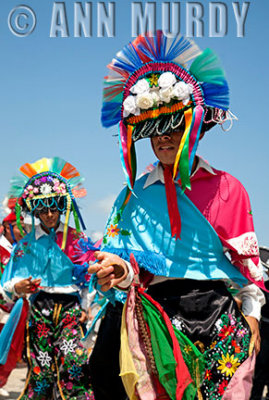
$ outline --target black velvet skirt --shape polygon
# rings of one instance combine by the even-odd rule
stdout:
[[[249,326],[243,315],[238,308],[234,299],[226,287],[225,283],[221,281],[172,280],[168,280],[164,282],[149,286],[147,293],[160,304],[169,317],[173,325],[186,336],[187,336],[204,356],[204,372],[201,381],[200,390],[203,399],[221,399],[231,379],[236,371],[249,356],[249,351],[251,334]],[[183,354],[184,358],[184,349],[181,349]]]

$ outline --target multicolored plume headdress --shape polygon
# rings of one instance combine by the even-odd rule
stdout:
[[[212,50],[207,49],[202,52],[192,40],[179,36],[173,39],[166,38],[162,31],[157,31],[156,36],[152,37],[148,34],[139,36],[121,50],[107,67],[112,71],[105,79],[104,95],[101,120],[104,127],[108,127],[119,123],[119,131],[121,159],[129,190],[133,189],[136,173],[136,159],[134,142],[140,138],[156,136],[175,130],[179,125],[184,126],[184,133],[174,165],[173,175],[174,179],[179,170],[183,189],[191,187],[189,177],[198,143],[201,129],[206,130],[217,124],[221,124],[232,118],[228,110],[229,104],[229,88],[223,70],[217,57]],[[189,68],[187,64],[193,60]]]
[[[33,215],[45,208],[52,208],[57,209],[61,213],[65,212],[65,222],[64,227],[62,248],[65,249],[69,219],[72,210],[77,231],[80,232],[80,223],[83,229],[86,229],[77,205],[75,199],[86,195],[86,190],[81,186],[83,179],[75,167],[58,156],[53,158],[43,158],[31,164],[27,163],[20,167],[20,171],[22,175],[11,178],[11,188],[9,192],[9,197],[10,201],[16,201],[15,209],[17,218],[17,223],[23,235],[22,228],[20,222],[22,207]]]

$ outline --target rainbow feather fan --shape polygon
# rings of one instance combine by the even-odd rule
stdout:
[[[31,164],[30,163],[26,163],[20,167],[19,171],[23,174],[19,176],[15,176],[11,178],[11,186],[9,192],[9,198],[17,198],[21,196],[24,188],[30,179],[37,175],[48,172],[58,175],[64,179],[69,187],[72,197],[82,197],[86,195],[85,189],[81,186],[84,179],[73,165],[58,157],[52,158],[43,158]]]
[[[64,250],[66,243],[67,233],[70,214],[72,211],[77,231],[80,232],[80,223],[83,229],[86,229],[75,199],[76,198],[84,197],[86,194],[86,190],[81,186],[84,179],[73,165],[58,157],[52,158],[43,158],[33,163],[26,163],[19,168],[22,175],[13,177],[11,180],[11,187],[9,191],[9,201],[16,202],[15,210],[17,217],[17,223],[22,233],[22,228],[20,223],[21,205],[20,207],[22,197],[27,204],[28,212],[34,213],[30,202],[33,200],[42,201],[43,198],[58,196],[65,196],[67,201],[62,247]],[[56,180],[60,184],[61,181],[65,188],[59,193],[54,183],[50,187],[49,191],[43,194],[33,192],[29,193],[29,189],[30,185],[38,185],[37,181],[42,181],[42,179],[46,179],[47,176],[52,181]]]
[[[182,68],[186,68],[191,60],[189,71],[193,77],[200,85],[203,92],[204,102],[204,106],[219,108],[223,110],[227,110],[229,106],[229,93],[228,86],[223,69],[217,56],[211,49],[207,49],[202,52],[196,44],[191,40],[180,35],[172,39],[166,38],[162,31],[157,31],[156,36],[150,36],[149,34],[141,35],[132,42],[127,45],[119,52],[108,66],[110,73],[104,80],[103,101],[101,120],[103,127],[109,127],[115,125],[123,119],[122,110],[122,105],[126,96],[125,91],[126,84],[132,75],[136,74],[138,80],[141,76],[136,72],[146,64],[154,63],[156,68],[156,63],[173,63]]]

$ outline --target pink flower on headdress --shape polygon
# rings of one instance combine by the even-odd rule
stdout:
[[[27,189],[24,189],[24,192],[22,196],[24,199],[28,196],[29,193]]]
[[[40,185],[40,179],[36,179],[34,182],[34,183],[36,186]]]
[[[43,183],[47,181],[47,177],[46,176],[42,176],[44,177],[41,177],[41,182],[43,182]]]
[[[58,185],[54,185],[53,187],[53,191],[57,193],[60,193],[61,191],[60,187]]]
[[[33,190],[34,195],[35,194],[39,193],[39,190],[36,186]]]

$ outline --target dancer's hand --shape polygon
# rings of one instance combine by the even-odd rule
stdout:
[[[101,291],[107,291],[113,287],[120,284],[128,275],[128,268],[125,262],[117,255],[106,252],[96,251],[94,255],[98,262],[90,266],[88,270],[90,274],[96,273],[98,279],[98,283],[101,287]]]
[[[87,315],[87,313],[83,310],[81,310],[81,315],[79,319],[79,322],[82,323],[86,322],[87,318],[88,320]]]
[[[32,275],[28,278],[24,279],[20,281],[14,285],[14,288],[17,294],[22,295],[31,293],[31,294],[35,293],[39,290],[40,282],[41,284],[41,279],[32,279]]]
[[[259,323],[257,319],[255,317],[249,316],[247,316],[245,317],[249,325],[253,336],[254,344],[256,355],[259,353],[260,349],[261,338],[260,335]]]

